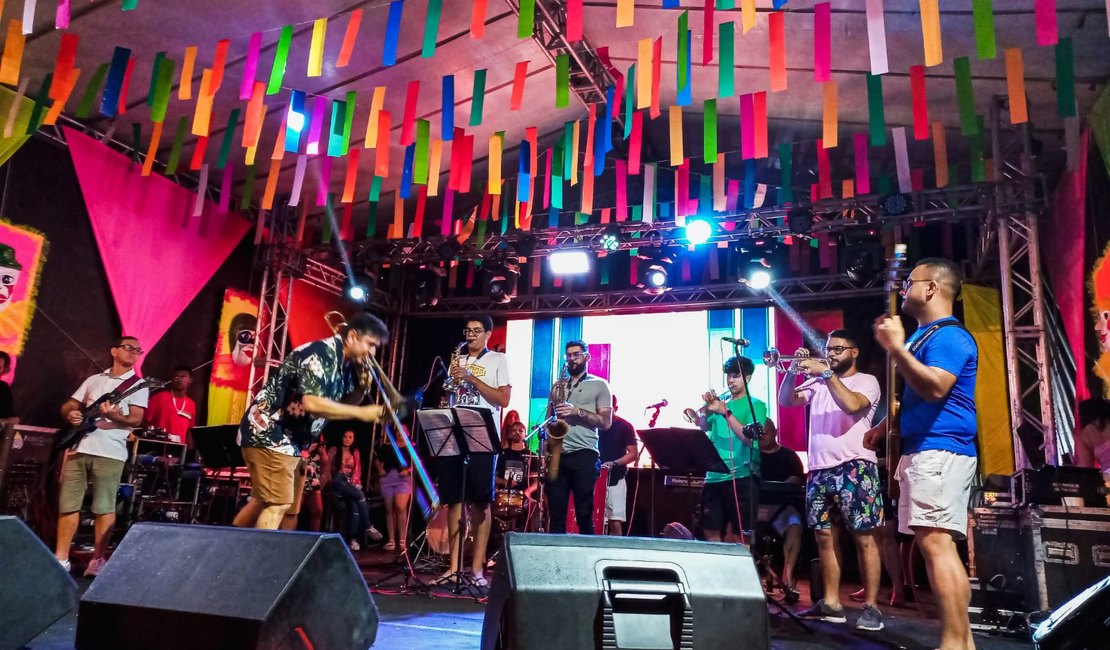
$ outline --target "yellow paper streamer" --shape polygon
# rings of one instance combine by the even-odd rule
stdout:
[[[434,138],[431,143],[431,148],[429,164],[428,189],[428,196],[438,196],[438,191],[443,141],[439,138]]]
[[[1005,59],[1011,123],[1018,124],[1028,122],[1028,117],[1024,77],[1022,51],[1019,47],[1005,49]]]
[[[675,167],[681,166],[684,161],[683,143],[682,122],[682,107],[671,105],[669,109],[670,149],[670,164]]]
[[[145,177],[151,175],[161,137],[163,132],[164,121],[154,123],[153,131],[142,169],[141,175]]]
[[[920,7],[922,31],[924,46],[925,65],[929,67],[941,64],[943,59],[938,0],[920,0]]]
[[[192,46],[186,48],[184,61],[179,82],[179,89],[178,96],[180,100],[188,100],[192,98],[192,80],[198,48],[197,46]]]
[[[324,47],[327,25],[327,17],[317,19],[314,23],[309,55],[307,77],[318,77],[322,75],[322,64]]]
[[[378,86],[374,88],[364,142],[364,148],[374,148],[377,144],[379,115],[384,103],[386,88],[385,86]]]
[[[491,195],[500,195],[502,190],[502,142],[500,137],[496,133],[490,136],[489,143],[488,165],[489,185],[489,191]]]
[[[637,109],[644,109],[651,106],[652,74],[653,40],[648,38],[639,40],[638,45],[637,70],[636,75]]]
[[[628,27],[634,25],[634,0],[617,0],[616,23],[616,27]]]
[[[837,83],[834,79],[823,83],[823,93],[824,97],[823,108],[823,147],[827,149],[836,147],[838,143],[838,94]]]
[[[743,0],[742,5],[742,32],[745,34],[749,32],[755,26],[757,17],[755,0]]]
[[[949,181],[949,174],[947,154],[946,131],[944,123],[940,121],[932,122],[932,134],[935,164],[936,186],[941,187],[947,186]]]
[[[21,65],[25,43],[25,37],[22,32],[22,21],[13,19],[9,21],[2,57],[0,61],[0,83],[12,85],[18,85]]]
[[[44,125],[54,125],[64,109],[66,104],[74,89],[80,75],[80,69],[74,68],[71,69],[60,94],[48,112],[44,120]]]
[[[253,166],[255,163],[257,152],[257,146],[246,147],[245,153],[244,164],[247,166]]]

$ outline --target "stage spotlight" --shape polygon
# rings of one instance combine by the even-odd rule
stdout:
[[[619,225],[611,224],[602,230],[601,239],[601,245],[604,251],[613,252],[618,250],[623,239],[622,232]]]
[[[758,290],[763,290],[770,286],[773,278],[769,270],[764,268],[751,268],[746,278],[746,284],[753,289]]]
[[[561,250],[552,252],[549,256],[548,262],[552,273],[556,275],[578,275],[588,273],[590,269],[590,263],[589,256],[585,250]]]
[[[812,210],[808,208],[798,207],[789,211],[787,218],[787,224],[791,232],[796,235],[808,235],[811,231],[814,224],[814,214]]]
[[[882,248],[877,232],[870,229],[852,229],[844,232],[843,239],[843,267],[848,278],[856,282],[868,282],[876,278],[882,269],[884,260]]]
[[[644,249],[640,249],[636,286],[649,295],[659,295],[669,290],[669,276],[671,265],[674,259],[671,254],[664,249],[654,250],[644,253]]]
[[[419,270],[415,291],[416,295],[416,305],[421,308],[432,307],[438,304],[442,294],[443,279],[446,275],[446,270],[438,265]]]
[[[891,193],[883,196],[880,200],[879,206],[882,214],[885,216],[901,216],[913,211],[913,206],[912,201],[910,196],[906,194],[896,193]]]
[[[344,294],[348,301],[357,304],[364,304],[370,301],[373,294],[374,284],[374,279],[370,275],[356,271],[349,280],[344,292]]]
[[[437,253],[442,261],[449,262],[455,259],[463,248],[461,244],[456,237],[447,237],[437,248]]]
[[[537,240],[535,236],[531,235],[523,235],[512,245],[515,251],[517,256],[527,258],[533,255],[537,246]]]
[[[774,257],[780,253],[780,249],[775,246],[773,242],[750,240],[746,240],[738,243],[734,251],[734,257],[736,274],[739,281],[755,290],[765,289],[773,282]]]
[[[498,303],[507,303],[516,297],[519,277],[519,269],[517,265],[506,262],[488,262],[485,268],[485,290],[490,299]]]
[[[707,242],[712,235],[714,229],[712,224],[708,219],[700,217],[696,217],[687,220],[685,228],[685,237],[690,244],[699,245]]]

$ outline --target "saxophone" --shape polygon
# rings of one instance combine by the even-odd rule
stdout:
[[[455,379],[452,375],[452,371],[461,366],[462,350],[468,345],[468,341],[463,340],[453,351],[448,369],[448,375],[443,384],[443,395],[441,399],[440,407],[452,407],[459,403],[460,396],[468,387],[465,383]]]
[[[549,458],[547,464],[547,481],[553,481],[558,477],[560,460],[563,449],[563,440],[569,431],[569,425],[565,420],[559,419],[554,414],[555,405],[566,401],[569,396],[570,379],[566,364],[564,363],[559,379],[552,385],[549,409],[552,414],[544,425],[547,431],[548,437],[547,443]]]

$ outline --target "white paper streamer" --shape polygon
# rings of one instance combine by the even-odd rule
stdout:
[[[208,164],[203,164],[200,170],[197,192],[194,205],[193,213],[192,217],[198,217],[202,215],[203,211],[206,192],[208,181],[209,168]]]
[[[870,53],[871,71],[873,75],[885,74],[889,71],[883,7],[883,0],[866,0],[866,12]]]
[[[642,223],[653,224],[655,204],[654,198],[655,194],[656,166],[653,164],[645,164],[643,167],[644,179],[644,186],[642,216]]]
[[[34,27],[34,19],[37,0],[25,0],[22,23],[23,34],[28,35],[32,34]]]
[[[13,134],[15,123],[19,113],[29,82],[29,77],[24,77],[20,82],[18,87],[17,94],[13,97],[12,102],[3,131],[3,138],[10,138]]]
[[[289,206],[298,206],[300,201],[307,160],[307,155],[301,153],[297,159],[294,179],[292,191],[289,202]]]
[[[907,145],[905,127],[897,127],[892,129],[892,135],[896,158],[896,162],[899,190],[902,193],[908,193],[912,191],[912,180],[907,150]]]

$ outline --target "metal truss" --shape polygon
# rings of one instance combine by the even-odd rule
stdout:
[[[433,307],[409,310],[409,315],[424,317],[451,317],[467,313],[510,313],[514,316],[573,315],[610,312],[631,313],[765,306],[773,304],[770,292],[754,290],[740,283],[672,287],[660,295],[650,295],[639,289],[611,291],[577,292],[557,295],[541,294],[519,296],[508,303],[496,303],[483,296],[443,298]],[[855,282],[840,274],[781,279],[771,285],[778,296],[792,304],[819,301],[830,301],[852,297],[885,295],[880,281]]]
[[[279,244],[271,244],[261,249],[256,261],[261,264],[263,272],[259,298],[259,309],[255,335],[255,355],[249,376],[248,404],[266,382],[272,369],[280,366],[287,351],[289,316],[293,298],[294,278],[287,264],[288,247]],[[284,198],[269,215],[268,224],[271,242],[293,241],[295,234],[295,222]]]

